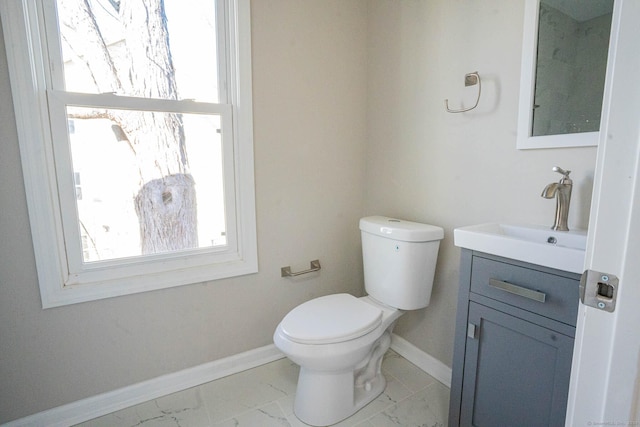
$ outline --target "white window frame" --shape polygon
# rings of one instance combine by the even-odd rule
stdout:
[[[214,113],[220,115],[224,133],[232,136],[232,140],[225,142],[231,150],[226,150],[225,160],[232,163],[231,169],[225,163],[225,201],[227,209],[227,238],[230,243],[222,250],[216,247],[87,264],[78,272],[73,269],[66,251],[71,245],[65,241],[63,221],[68,209],[75,209],[75,205],[63,205],[61,188],[72,184],[72,173],[68,169],[68,182],[61,183],[56,167],[52,129],[67,124],[51,122],[47,96],[53,106],[61,96],[47,86],[48,70],[41,3],[53,0],[0,0],[0,15],[3,26],[30,222],[43,309],[47,308],[254,273],[258,272],[254,180],[250,26],[250,0],[216,0],[218,11],[224,11],[224,27],[219,32],[221,59],[221,72],[226,74],[226,95],[228,104],[219,104],[214,110],[201,108],[197,102],[179,101],[192,113]],[[64,94],[66,104],[71,97],[73,105],[83,105],[92,95],[70,97]],[[167,104],[155,99],[151,104],[166,112]],[[152,109],[147,103],[142,109]],[[123,105],[120,98],[116,105]]]

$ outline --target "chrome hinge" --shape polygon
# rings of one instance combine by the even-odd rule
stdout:
[[[468,323],[467,333],[467,337],[473,339],[477,338],[476,337],[476,329],[477,329],[476,325],[472,324],[473,323]]]

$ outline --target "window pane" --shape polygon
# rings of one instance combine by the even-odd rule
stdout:
[[[58,14],[64,69],[65,90],[86,93],[113,93],[130,96],[166,99],[193,99],[205,102],[219,102],[218,87],[215,0],[57,0]]]
[[[67,107],[76,200],[84,262],[96,261],[176,251],[186,249],[223,246],[227,244],[223,185],[221,127],[219,115],[162,113],[112,109],[102,110],[80,107]]]

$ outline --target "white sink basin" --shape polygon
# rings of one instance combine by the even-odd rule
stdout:
[[[557,269],[581,274],[584,270],[584,263],[586,243],[586,231],[580,230],[564,232],[552,230],[548,227],[532,225],[523,225],[489,223],[458,228],[454,230],[454,242],[456,246]]]

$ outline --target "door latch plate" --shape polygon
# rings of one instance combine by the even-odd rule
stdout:
[[[586,270],[581,276],[580,285],[580,297],[583,304],[599,309],[610,312],[615,310],[619,280],[615,275],[590,270]]]

